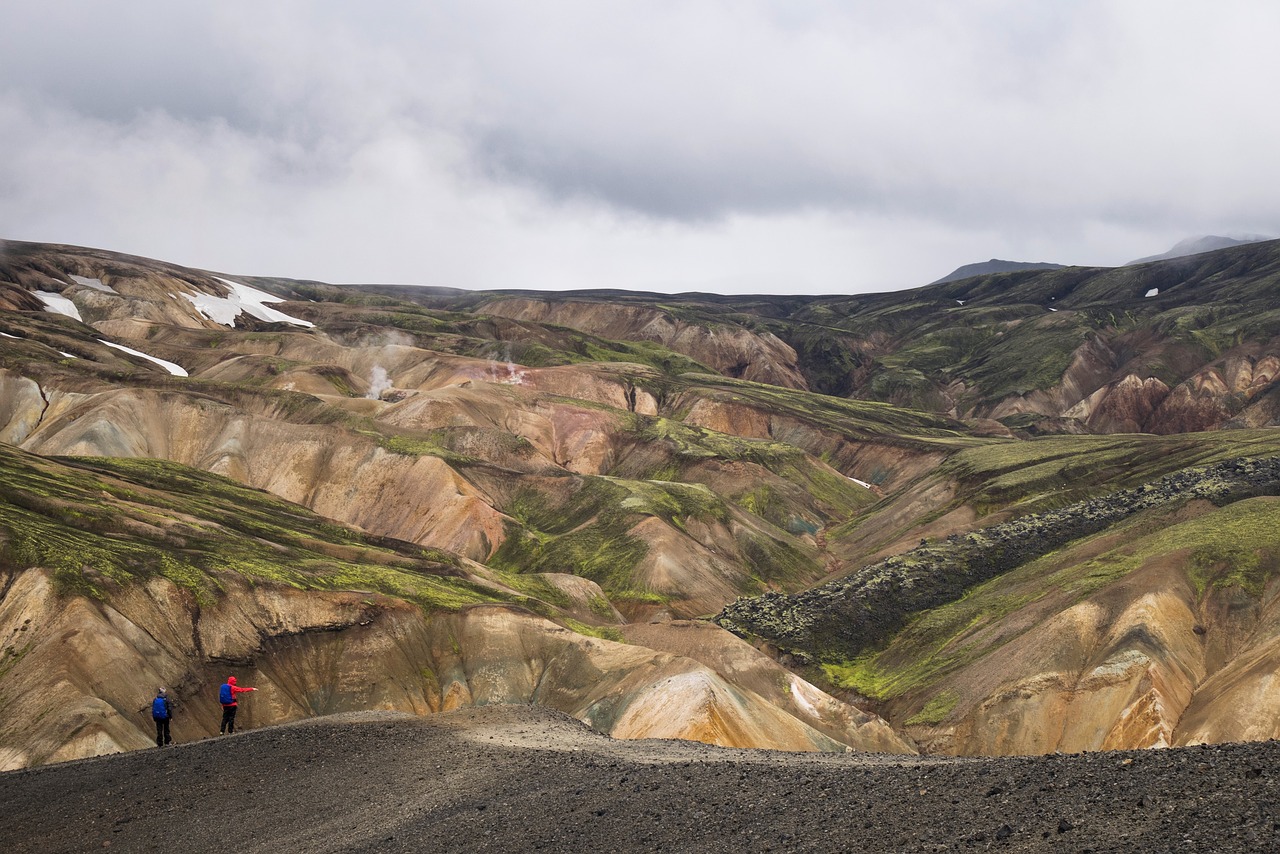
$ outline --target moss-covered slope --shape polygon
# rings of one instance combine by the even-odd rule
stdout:
[[[207,604],[216,599],[227,576],[307,590],[364,590],[405,598],[428,608],[457,608],[476,603],[526,601],[513,591],[504,594],[469,577],[456,556],[406,543],[360,533],[260,490],[250,489],[228,479],[165,461],[145,459],[42,458],[0,443],[0,550],[8,577],[31,567],[49,569],[62,593],[98,598],[154,577],[164,577]]]

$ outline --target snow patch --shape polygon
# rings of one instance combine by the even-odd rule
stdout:
[[[106,285],[99,279],[79,276],[72,274],[69,277],[78,284],[96,290],[107,293],[118,294],[111,286]]]
[[[13,335],[8,333],[0,332],[0,336],[16,340],[21,340],[19,336]]]
[[[959,299],[955,300],[957,304],[962,306],[965,304],[965,300]]]
[[[189,376],[188,372],[179,365],[141,352],[123,345],[118,344],[100,339],[100,343],[105,345],[152,362],[164,368],[171,374],[175,376],[185,377]]]
[[[56,293],[35,290],[34,295],[44,303],[48,312],[61,314],[83,322],[83,318],[74,303],[66,297]]]
[[[65,351],[58,351],[62,356],[70,358],[79,358],[73,354],[69,353]]]
[[[1144,296],[1148,298],[1156,296],[1159,294],[1159,287],[1153,287],[1146,292]]]
[[[1056,312],[1059,310],[1057,309],[1052,307],[1048,307],[1048,310],[1052,312]]]
[[[282,322],[305,327],[314,327],[313,323],[287,315],[266,305],[266,303],[280,303],[286,300],[255,288],[215,276],[230,289],[231,294],[225,298],[202,293],[182,294],[206,317],[220,324],[234,328],[236,319],[242,312],[266,322]]]
[[[869,483],[850,476],[846,476],[848,479],[862,487],[870,490],[873,486]]]

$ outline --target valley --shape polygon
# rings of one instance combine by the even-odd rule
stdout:
[[[19,769],[147,747],[149,693],[166,684],[185,715],[180,741],[213,735],[219,710],[207,699],[229,672],[261,688],[241,717],[250,728],[368,710],[428,715],[499,704],[536,704],[620,739],[686,739],[728,748],[980,756],[1025,755],[1274,739],[1280,699],[1269,687],[1280,653],[1275,597],[1280,315],[1274,307],[1280,240],[1117,269],[1062,268],[994,273],[898,293],[847,297],[741,297],[582,291],[559,294],[344,285],[207,272],[96,249],[4,241],[0,255],[0,769]]]

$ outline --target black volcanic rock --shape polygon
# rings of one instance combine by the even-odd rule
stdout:
[[[183,745],[0,774],[0,799],[6,806],[0,849],[11,852],[122,851],[246,852],[319,851],[331,852],[690,851],[710,852],[1149,851],[1277,851],[1280,742],[1002,759],[944,759],[778,753],[657,740],[611,741],[568,718],[530,706],[492,706],[421,718],[369,715],[277,727]],[[986,797],[993,777],[1004,784],[999,796]]]

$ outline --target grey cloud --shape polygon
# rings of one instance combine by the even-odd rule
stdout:
[[[0,38],[0,237],[86,242],[242,272],[485,286],[697,286],[880,289],[927,282],[961,263],[993,256],[1117,264],[1194,233],[1280,230],[1280,167],[1274,157],[1280,122],[1267,107],[1280,64],[1272,45],[1280,29],[1280,11],[1254,4],[931,2],[856,4],[819,0],[722,0],[515,3],[511,0],[429,3],[316,1],[104,4],[90,0],[10,0]]]
[[[56,104],[102,120],[127,120],[140,112],[162,111],[174,116],[197,118],[212,116],[234,117],[245,113],[245,80],[227,60],[207,15],[181,4],[142,0],[125,4],[92,3],[81,0],[12,0],[6,6],[4,27],[0,29],[0,77],[4,88],[48,104]]]

